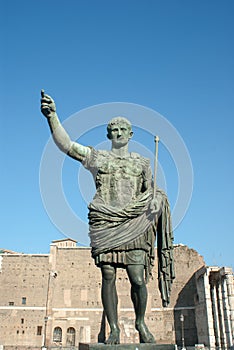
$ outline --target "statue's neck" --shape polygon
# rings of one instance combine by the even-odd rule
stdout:
[[[128,144],[127,144],[123,146],[122,146],[118,148],[117,148],[112,145],[112,150],[111,148],[112,154],[113,152],[116,156],[123,157],[129,156],[128,148]]]

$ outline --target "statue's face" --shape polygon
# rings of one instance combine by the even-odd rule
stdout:
[[[108,134],[108,138],[112,141],[112,144],[113,146],[118,148],[123,146],[127,144],[134,133],[132,131],[126,123],[122,122],[119,123],[113,124],[109,130]]]

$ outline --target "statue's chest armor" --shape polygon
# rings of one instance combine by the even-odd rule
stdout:
[[[106,159],[100,164],[99,171],[97,171],[101,174],[105,174],[106,176],[110,175],[111,176],[115,175],[115,176],[119,177],[120,175],[127,178],[139,176],[142,174],[142,167],[140,162],[138,159],[126,158],[123,159],[115,157],[117,158]]]
[[[99,166],[99,170],[96,178],[97,194],[102,197],[105,202],[111,205],[118,207],[123,207],[138,195],[141,191],[143,178],[142,177],[142,171],[143,171],[141,163],[139,159],[130,158],[123,158],[123,159],[115,157],[108,158],[103,160]]]

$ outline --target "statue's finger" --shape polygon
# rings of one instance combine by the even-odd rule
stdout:
[[[42,103],[41,105],[41,109],[50,109],[50,106],[46,103]]]
[[[47,94],[45,94],[45,90],[43,89],[41,89],[41,99],[47,98],[48,99],[49,99],[53,101],[53,99]]]
[[[54,103],[54,100],[48,95],[44,94],[44,95],[41,99],[41,103],[48,103],[49,104]]]

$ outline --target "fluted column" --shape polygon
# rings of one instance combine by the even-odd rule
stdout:
[[[224,321],[226,340],[226,344],[228,348],[232,345],[231,322],[230,321],[230,308],[228,298],[227,290],[227,286],[226,279],[227,281],[226,275],[223,276],[221,287],[222,291],[223,309]]]
[[[218,312],[217,297],[216,282],[217,281],[213,280],[211,282],[211,295],[212,307],[214,323],[215,345],[217,349],[221,348],[220,347],[220,330]]]
[[[205,274],[204,275],[204,283],[205,299],[206,307],[207,317],[208,335],[207,333],[209,344],[210,349],[215,349],[215,337],[213,319],[213,308],[212,304],[211,295],[210,288],[211,290],[210,279],[210,269],[207,269]]]
[[[226,268],[225,271],[225,278],[227,297],[229,309],[230,330],[231,335],[231,337],[230,335],[231,341],[230,346],[233,346],[234,348],[234,294],[233,277],[232,270]]]
[[[223,297],[222,292],[222,287],[221,280],[219,280],[219,282],[217,285],[218,306],[219,323],[220,327],[220,340],[221,344],[220,344],[222,349],[227,347],[225,332],[224,315]]]

